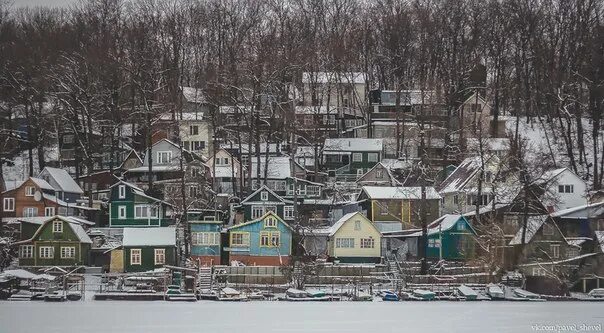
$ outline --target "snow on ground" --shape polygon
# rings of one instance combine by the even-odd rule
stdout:
[[[178,333],[199,332],[242,332],[251,333],[282,332],[443,332],[534,332],[532,325],[601,325],[604,321],[604,314],[600,302],[385,302],[336,302],[316,303],[254,302],[237,303],[204,301],[192,303],[106,301],[47,303],[41,302],[0,302],[0,332],[24,333],[35,332],[76,332],[80,333],[113,332]]]

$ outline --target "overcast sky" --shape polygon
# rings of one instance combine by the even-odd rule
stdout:
[[[72,4],[77,2],[79,0],[12,0],[13,6],[16,8],[30,6],[38,6],[59,7],[66,7]]]

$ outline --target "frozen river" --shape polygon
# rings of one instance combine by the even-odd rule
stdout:
[[[370,333],[401,332],[537,332],[560,325],[582,331],[601,332],[604,321],[604,303],[572,302],[427,302],[380,302],[362,303],[346,302],[312,303],[262,302],[235,303],[203,301],[190,303],[106,301],[52,303],[36,302],[0,302],[0,333],[37,332],[57,332],[98,333],[113,332],[178,333],[197,332],[201,333],[228,332],[248,333],[285,332],[360,332]],[[537,327],[533,325],[549,325]],[[580,326],[591,325],[596,327]]]

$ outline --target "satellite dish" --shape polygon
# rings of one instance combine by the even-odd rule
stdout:
[[[34,194],[34,200],[36,201],[40,201],[42,199],[42,195],[40,191],[36,191]]]

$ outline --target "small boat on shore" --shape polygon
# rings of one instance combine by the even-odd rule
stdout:
[[[396,293],[388,291],[382,293],[382,300],[385,301],[399,301],[400,299],[400,298]]]
[[[217,299],[219,301],[247,301],[248,299],[247,297],[243,295],[237,290],[233,288],[227,287],[220,289]]]
[[[425,301],[430,301],[435,299],[435,293],[431,291],[422,289],[414,289],[412,293],[413,299]]]
[[[478,293],[471,288],[465,285],[461,285],[457,288],[458,294],[464,298],[464,299],[469,301],[473,301],[478,299]]]
[[[503,290],[499,285],[493,284],[488,284],[486,290],[487,295],[491,297],[491,300],[503,300],[505,299],[505,295]]]
[[[515,297],[521,300],[532,301],[547,301],[538,295],[523,289],[517,288],[513,290]]]

